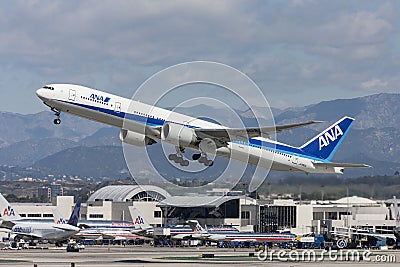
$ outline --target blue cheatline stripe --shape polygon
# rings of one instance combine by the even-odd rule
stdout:
[[[58,101],[73,105],[74,105],[100,112],[121,118],[122,119],[126,118],[126,119],[138,122],[143,123],[150,126],[163,126],[165,122],[169,122],[164,120],[155,118],[148,117],[141,115],[129,113],[121,112],[123,111],[117,112],[114,110],[83,104],[66,101],[60,100],[56,100]],[[186,126],[186,127],[193,128],[198,128],[198,127],[186,124],[179,123],[173,122],[173,123]]]
[[[316,157],[301,150],[301,149],[274,143],[266,141],[262,141],[257,139],[250,138],[248,143],[246,142],[235,140],[231,142],[244,145],[249,146],[253,145],[261,149],[263,148],[277,152],[285,153],[294,156],[298,156],[314,160],[325,162],[330,162],[326,160]],[[116,112],[113,110],[108,109],[84,104],[70,102],[66,101],[58,100],[58,101],[70,104],[97,111],[114,116],[124,119],[125,118],[134,121],[146,124],[150,126],[163,126],[166,121],[161,119],[151,118],[141,115],[122,112]],[[192,128],[199,128],[191,125],[183,124],[179,124]]]
[[[270,151],[284,153],[289,155],[301,157],[305,158],[322,162],[329,162],[329,161],[319,158],[316,157],[310,154],[306,153],[300,149],[294,147],[282,145],[283,144],[276,144],[272,142],[264,141],[263,141],[256,139],[251,138],[250,137],[249,142],[237,141],[232,141],[232,143],[242,144],[244,145],[251,146],[255,146],[261,149],[272,150]]]
[[[126,113],[121,111],[119,112],[114,111],[116,110],[112,110],[100,107],[93,106],[84,104],[58,100],[58,101],[77,106],[97,111],[110,115],[118,117],[122,119],[127,118],[125,119],[131,120],[142,123],[152,126],[161,126],[164,124],[164,120],[157,119],[144,116],[136,114]]]

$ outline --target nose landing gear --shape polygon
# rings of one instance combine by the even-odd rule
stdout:
[[[61,121],[59,118],[55,118],[57,119],[54,119],[53,123],[56,125],[58,125],[62,122]]]
[[[55,125],[59,125],[61,122],[60,116],[61,112],[62,111],[60,111],[55,108],[51,108],[51,110],[55,113],[56,119],[55,118],[53,122]]]

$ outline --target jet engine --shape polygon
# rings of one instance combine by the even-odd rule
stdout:
[[[183,125],[176,124],[172,123],[165,123],[162,129],[161,136],[162,140],[170,143],[176,146],[183,147],[185,147],[191,144],[195,144],[198,140],[194,130]]]
[[[152,144],[156,143],[156,141],[142,134],[123,129],[121,129],[119,137],[121,141],[128,144],[142,147],[148,145],[152,145]]]

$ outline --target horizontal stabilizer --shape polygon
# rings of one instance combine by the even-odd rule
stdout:
[[[3,220],[0,225],[2,229],[3,228],[11,230],[12,228],[16,223],[12,221],[9,221]]]
[[[312,164],[316,167],[334,167],[351,168],[371,168],[372,166],[364,164],[358,164],[346,163],[342,163],[326,162],[328,163],[322,162],[317,162]]]

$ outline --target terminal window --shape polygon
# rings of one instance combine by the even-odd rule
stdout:
[[[89,218],[103,218],[103,214],[91,214],[90,213]]]
[[[250,211],[242,211],[241,214],[241,218],[244,219],[249,219],[250,217]]]
[[[42,217],[41,214],[28,214],[27,217]]]
[[[324,213],[322,212],[313,212],[313,220],[323,220],[324,218]]]
[[[161,218],[162,216],[162,215],[161,211],[154,211],[154,218]]]

